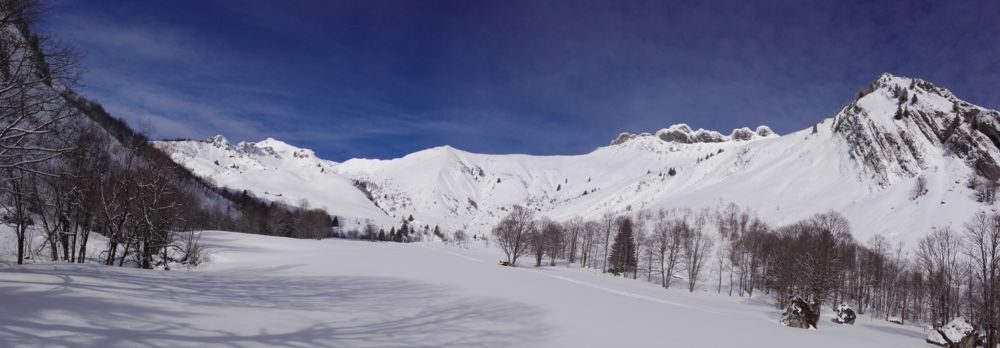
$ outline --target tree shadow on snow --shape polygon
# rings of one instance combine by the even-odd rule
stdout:
[[[395,347],[493,347],[530,344],[542,339],[547,328],[540,322],[541,312],[533,307],[501,299],[463,296],[448,288],[404,279],[371,277],[277,277],[260,271],[219,274],[204,272],[156,272],[83,265],[77,266],[0,269],[0,342],[14,346],[190,346]],[[279,328],[255,327],[248,314],[264,317],[274,314],[292,321]],[[229,329],[214,328],[198,322],[224,322]],[[287,326],[302,323],[298,329],[288,330]]]
[[[882,325],[863,325],[868,329],[869,329],[895,335],[903,336],[912,339],[922,340],[927,338],[927,334],[919,331],[914,327],[905,327],[901,325],[893,324],[887,322],[883,322]]]

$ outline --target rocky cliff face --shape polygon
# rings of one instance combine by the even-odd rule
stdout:
[[[923,80],[883,74],[836,115],[832,124],[833,131],[850,145],[849,155],[860,163],[867,171],[871,178],[881,185],[886,185],[901,178],[912,177],[929,166],[928,155],[932,152],[943,152],[960,157],[981,176],[995,180],[1000,178],[1000,122],[1000,113],[973,105],[958,99],[951,92]]]
[[[683,144],[710,143],[719,143],[731,141],[737,142],[761,139],[778,136],[769,126],[758,126],[755,131],[745,127],[734,129],[728,137],[717,131],[701,129],[694,130],[686,124],[676,124],[666,128],[662,129],[656,132],[655,137],[664,142]],[[639,137],[651,137],[655,135],[649,133],[634,134],[630,133],[620,133],[609,145],[617,145]]]

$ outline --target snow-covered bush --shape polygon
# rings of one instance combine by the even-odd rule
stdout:
[[[179,262],[190,267],[195,267],[208,260],[208,253],[204,246],[200,244],[200,232],[190,231],[180,236],[182,239],[182,243],[180,247],[181,255]],[[164,264],[165,269],[169,269],[169,264]]]

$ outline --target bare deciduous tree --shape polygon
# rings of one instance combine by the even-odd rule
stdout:
[[[960,236],[956,234],[948,227],[944,227],[932,232],[919,240],[915,254],[917,264],[926,276],[931,305],[931,314],[935,322],[945,323],[951,320],[951,316],[953,312],[957,282],[962,268],[958,259],[962,242]]]
[[[682,244],[685,258],[684,263],[688,279],[688,288],[689,292],[693,292],[696,287],[699,280],[705,263],[708,259],[708,255],[710,254],[714,243],[711,237],[702,231],[705,224],[705,219],[704,215],[699,215],[695,220],[693,227],[684,235]]]
[[[531,235],[535,229],[534,212],[516,204],[507,215],[493,228],[492,232],[497,243],[507,256],[507,262],[512,266],[516,266],[517,258],[527,253]]]
[[[562,249],[564,244],[565,232],[562,226],[557,222],[546,219],[542,224],[541,228],[542,236],[545,252],[550,258],[550,266],[555,266],[555,261]]]
[[[978,316],[983,324],[986,337],[986,346],[994,348],[997,344],[997,326],[1000,321],[1000,303],[998,303],[998,291],[1000,291],[1000,214],[995,213],[989,214],[980,211],[965,227],[966,231],[965,235],[967,240],[966,251],[973,264],[972,270],[979,284],[976,288],[977,297],[976,301]]]

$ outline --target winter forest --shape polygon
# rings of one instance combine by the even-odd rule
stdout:
[[[542,266],[544,257],[550,259],[548,265],[555,266],[557,258],[618,276],[654,282],[668,289],[677,277],[687,282],[687,291],[694,291],[700,282],[717,293],[732,296],[773,296],[777,307],[784,308],[796,299],[802,300],[817,314],[824,304],[834,310],[847,303],[853,304],[854,310],[903,325],[908,321],[943,326],[953,318],[963,316],[982,324],[987,342],[994,342],[996,333],[991,331],[996,319],[996,265],[1000,258],[1000,215],[979,213],[959,231],[946,228],[930,231],[913,250],[904,250],[879,237],[861,243],[852,238],[850,223],[839,213],[831,211],[785,226],[772,227],[746,210],[731,203],[721,210],[701,210],[642,211],[632,215],[605,215],[599,220],[586,221],[578,219],[562,223],[536,218],[530,210],[517,206],[492,229],[492,236],[508,258],[503,264],[516,265],[519,257],[530,255],[535,266]],[[819,324],[814,317],[808,325],[815,327]]]
[[[199,21],[194,25],[208,35],[245,35],[197,45],[181,29],[164,29],[190,14],[162,13],[152,21],[164,27],[126,30],[128,19],[75,16],[68,8],[85,7],[37,0],[0,0],[0,347],[568,347],[607,346],[1000,347],[1000,112],[959,99],[952,91],[920,79],[884,73],[805,125],[741,127],[727,133],[677,123],[653,132],[623,132],[606,145],[562,156],[555,144],[580,137],[534,133],[545,122],[511,118],[497,125],[484,116],[467,116],[475,127],[457,125],[452,117],[469,111],[456,105],[435,120],[430,101],[461,100],[489,104],[486,92],[505,84],[545,84],[549,76],[491,81],[492,71],[467,74],[492,83],[444,93],[454,83],[420,80],[468,67],[449,62],[477,41],[434,34],[439,50],[406,24],[442,14],[429,7],[301,3],[339,24],[327,37],[350,36],[330,45],[344,51],[320,68],[292,58],[274,74],[290,75],[297,64],[322,81],[342,79],[358,87],[343,95],[315,87],[323,104],[345,115],[364,110],[360,125],[348,116],[328,116],[348,136],[320,130],[287,129],[299,119],[228,118],[281,109],[262,100],[244,100],[214,110],[210,117],[168,114],[167,121],[149,107],[202,105],[152,92],[135,101],[109,93],[109,80],[138,94],[140,75],[118,80],[107,78],[116,66],[125,72],[142,55],[174,74],[173,60],[194,59],[162,48],[185,47],[195,52],[302,33],[319,27],[305,10],[280,6],[266,16],[250,15],[257,3],[219,17],[219,26],[259,25],[255,30],[281,30],[258,35],[232,33]],[[308,149],[248,131],[231,137],[165,132],[206,128],[211,132],[258,127],[297,144],[371,143],[338,153],[330,148]],[[273,87],[228,81],[212,90],[251,91],[297,104],[314,97],[302,92],[276,91],[287,81],[275,78]],[[245,76],[279,64],[247,64],[222,54],[195,62]],[[378,119],[395,105],[360,106],[361,100],[383,95],[416,107],[401,119]],[[579,112],[574,105],[599,110],[601,105],[559,99],[564,82],[532,97]],[[482,144],[436,134],[427,148],[420,132],[490,130]],[[546,70],[511,51],[510,60],[482,65],[518,68],[537,74]],[[88,57],[88,48],[110,46],[123,56],[119,66]],[[176,70],[191,93],[218,76]],[[548,19],[521,34],[551,45]],[[542,156],[476,146],[537,146]],[[372,22],[415,37],[370,33]],[[527,40],[487,39],[546,53]],[[152,11],[139,4],[118,4],[111,11]],[[418,85],[406,97],[393,94],[398,86]],[[301,10],[291,21],[278,21],[283,10]],[[122,31],[81,40],[90,30]],[[447,30],[475,37],[491,30]],[[380,69],[390,72],[391,83],[378,84]],[[207,94],[205,99],[230,102],[229,95]],[[616,78],[632,75],[605,64]],[[716,85],[709,95],[733,92]]]

